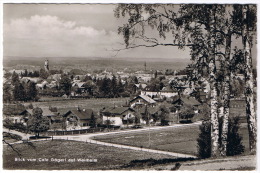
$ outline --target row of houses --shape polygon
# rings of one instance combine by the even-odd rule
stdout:
[[[140,106],[144,105],[155,106],[155,101],[150,98],[146,96],[139,96],[130,101],[131,107],[117,107],[107,108],[98,112],[96,112],[91,109],[76,107],[78,108],[59,108],[45,107],[41,107],[43,116],[48,118],[50,122],[51,128],[71,130],[86,128],[89,128],[94,118],[100,117],[104,124],[107,120],[111,120],[110,124],[120,126],[126,123],[130,119],[134,118],[135,109],[132,109],[138,105]],[[21,104],[4,104],[3,109],[3,119],[11,121],[13,123],[21,123],[26,125],[28,120],[33,113],[33,109],[25,108],[25,106]]]
[[[48,118],[50,125],[50,127],[53,131],[54,129],[65,130],[72,130],[88,128],[91,124],[93,120],[93,117],[97,117],[97,112],[96,112],[91,109],[79,108],[80,107],[74,108],[60,108],[60,109],[49,107],[42,107],[42,114],[43,116]],[[30,109],[26,108],[21,104],[8,104],[3,106],[3,118],[6,122],[8,121],[14,123],[20,123],[26,126],[28,121],[33,114],[33,109]]]
[[[192,106],[194,110],[194,113],[197,113],[198,107],[201,103],[192,97],[181,97],[177,96],[173,97],[171,103],[159,103],[147,95],[140,95],[129,101],[128,105],[117,107],[116,106],[104,108],[98,112],[96,112],[91,109],[79,107],[69,108],[62,108],[42,107],[42,115],[48,118],[52,130],[75,130],[88,128],[96,122],[98,118],[100,124],[118,126],[132,125],[137,123],[142,124],[147,124],[147,119],[145,118],[145,114],[149,113],[150,117],[149,121],[157,121],[153,117],[159,110],[159,105],[166,105],[169,107],[173,107],[178,108],[182,105],[186,104]],[[27,121],[33,114],[32,109],[25,108],[22,104],[6,104],[3,108],[4,119],[10,121],[14,123],[21,123],[27,126]],[[178,109],[175,109],[175,111],[172,111],[172,115],[175,117]]]
[[[207,87],[197,87],[186,85],[181,86],[177,86],[172,88],[168,85],[169,86],[164,87],[159,91],[151,91],[147,85],[147,84],[144,83],[134,84],[134,89],[136,93],[140,93],[142,95],[148,96],[152,98],[157,101],[162,100],[166,98],[171,98],[179,95],[186,96],[190,96],[195,98],[201,102],[206,102],[206,101],[209,97],[209,95]]]

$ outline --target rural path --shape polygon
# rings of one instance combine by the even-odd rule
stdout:
[[[188,126],[192,126],[201,124],[201,122],[194,122],[196,123],[188,124],[176,124],[172,126],[156,127],[145,128],[132,130],[128,130],[113,132],[104,132],[87,134],[75,135],[55,136],[53,136],[53,139],[58,139],[69,140],[85,142],[92,143],[100,145],[109,146],[120,148],[129,149],[133,150],[149,152],[153,153],[164,154],[176,157],[191,158],[196,158],[196,156],[187,154],[172,152],[157,150],[146,148],[137,147],[125,145],[111,143],[98,141],[93,139],[97,136],[107,135],[120,134],[134,133],[137,132],[152,130],[157,130],[169,128],[175,128]],[[8,131],[8,129],[3,129],[4,131],[22,136],[22,140],[29,139],[30,134],[23,134],[23,133],[12,130]],[[22,143],[22,141],[18,141],[14,143]],[[37,141],[39,140],[35,140],[33,141]],[[42,139],[45,140],[47,139]]]
[[[28,140],[30,136],[33,136],[30,134],[28,134],[13,130],[8,130],[10,129],[3,128],[3,132],[10,133],[17,135],[22,137],[22,140]]]

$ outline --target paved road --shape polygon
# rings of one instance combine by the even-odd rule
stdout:
[[[161,154],[164,154],[176,157],[195,158],[196,158],[196,156],[187,154],[178,153],[165,151],[150,149],[146,148],[136,147],[118,144],[113,144],[111,143],[98,141],[93,139],[94,138],[97,136],[105,135],[109,135],[127,133],[131,133],[143,131],[153,130],[157,130],[169,128],[175,128],[188,126],[192,126],[201,124],[201,122],[195,122],[197,123],[187,124],[177,124],[172,126],[156,127],[145,128],[141,129],[130,130],[111,132],[92,133],[90,134],[73,135],[59,136],[53,136],[54,139],[58,139],[69,140],[86,142],[90,143],[94,143],[100,145],[110,146],[120,148],[122,148],[134,150],[143,151]],[[23,134],[19,132],[18,133],[15,131],[10,131],[10,133],[13,133],[19,135],[23,137],[23,139],[29,139],[29,136],[31,135],[25,134]],[[22,143],[20,142],[14,142],[17,143]]]

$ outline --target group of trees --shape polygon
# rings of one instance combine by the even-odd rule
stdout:
[[[6,83],[4,83],[3,88],[3,100],[4,102],[19,101],[36,101],[38,98],[38,92],[36,88],[36,84],[35,83],[30,81],[31,82],[24,83],[26,82],[20,82],[18,74],[14,72],[11,77],[11,85]]]
[[[61,70],[53,70],[47,71],[43,69],[31,71],[28,71],[26,68],[21,74],[22,79],[24,77],[40,77],[44,79],[47,79],[50,75],[57,74],[61,74],[64,72]]]
[[[98,97],[117,97],[121,96],[121,95],[125,90],[124,86],[125,87],[122,83],[121,79],[113,75],[112,79],[110,79],[106,77],[102,79],[98,79],[96,82],[97,87],[99,92],[97,93]]]
[[[242,138],[238,131],[240,123],[239,122],[239,117],[232,117],[234,118],[229,118],[228,130],[227,141],[226,139],[227,145],[227,151],[226,156],[232,156],[240,154],[244,152],[245,148],[242,144]],[[200,127],[200,133],[198,139],[197,138],[198,156],[201,158],[209,158],[211,155],[212,150],[211,149],[211,125],[210,121],[204,121],[202,125]],[[219,122],[220,130],[223,124],[223,118],[219,118]],[[220,137],[219,142],[221,145],[221,139]],[[222,133],[221,129],[220,131],[220,135]]]
[[[39,137],[41,132],[43,132],[47,131],[50,127],[50,122],[46,116],[45,118],[42,114],[43,112],[41,108],[37,107],[33,109],[33,113],[29,118],[28,123],[27,121],[27,126],[28,130],[34,133],[35,133],[36,138],[37,137]]]
[[[180,110],[179,112],[179,116],[180,122],[182,121],[187,122],[191,122],[191,120],[194,116],[195,115],[194,110],[192,106],[184,105],[183,105]]]
[[[115,97],[128,97],[131,95],[129,94],[134,94],[134,84],[137,84],[138,82],[137,78],[134,76],[127,78],[129,79],[124,79],[125,82],[123,83],[121,78],[114,75],[113,75],[111,79],[105,76],[104,78],[92,78],[88,76],[84,79],[81,81],[86,83],[83,85],[85,92],[87,92],[89,96],[94,97],[108,98]],[[82,91],[78,89],[77,91],[76,89],[76,93],[81,94],[82,94]]]
[[[17,82],[14,86],[13,93],[13,97],[14,101],[37,101],[38,99],[37,95],[38,93],[37,89],[36,88],[36,84],[33,82],[27,82],[29,83],[21,82],[23,83]]]
[[[122,80],[119,75],[117,78],[114,74],[111,79],[106,76],[103,78],[99,78],[87,76],[80,81],[85,83],[80,89],[77,85],[72,86],[74,78],[75,78],[75,74],[70,73],[66,74],[61,72],[61,78],[57,82],[57,86],[52,88],[44,87],[40,90],[37,91],[34,87],[32,90],[32,93],[26,93],[26,88],[36,86],[32,82],[28,83],[28,86],[21,82],[18,86],[20,79],[18,74],[14,72],[11,76],[11,83],[14,87],[15,92],[15,100],[20,101],[25,101],[34,100],[37,98],[35,94],[42,95],[61,96],[65,94],[69,97],[73,91],[75,93],[79,96],[96,97],[102,98],[121,97],[127,97],[138,94],[135,89],[134,85],[139,83],[139,82],[136,76],[131,76]],[[165,80],[165,76],[156,77],[158,76],[156,74],[155,77],[150,80],[152,81],[147,82],[148,87],[150,91],[160,91],[165,85],[166,81]],[[52,70],[48,72],[42,69],[40,71],[28,72],[26,69],[25,72],[20,75],[23,77],[35,77],[34,74],[38,73],[42,79],[47,79],[49,75],[58,73],[63,71]],[[9,101],[11,92],[6,92],[4,95],[4,100]],[[8,91],[10,88],[9,84],[4,86],[5,90]]]
[[[255,153],[256,147],[256,119],[253,90],[254,86],[254,81],[252,69],[252,48],[255,42],[256,24],[256,5],[250,4],[236,4],[232,5],[216,4],[186,4],[182,5],[166,4],[119,4],[114,11],[117,18],[123,17],[128,18],[127,23],[119,27],[118,31],[124,38],[126,49],[141,47],[175,46],[181,49],[190,48],[193,71],[190,81],[194,83],[202,79],[209,81],[210,85],[210,128],[211,156],[214,157],[227,154],[227,142],[228,134],[230,93],[231,89],[232,76],[239,72],[243,72],[245,79],[245,85],[244,92],[246,99],[246,111],[248,123],[250,151]],[[223,106],[224,110],[223,115],[219,115],[218,109]],[[219,127],[219,117],[223,117],[223,123]],[[242,47],[238,45],[231,45],[235,42],[239,42]]]

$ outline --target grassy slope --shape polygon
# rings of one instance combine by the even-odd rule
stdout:
[[[243,171],[248,170],[255,170],[256,168],[256,156],[254,155],[245,155],[247,156],[242,155],[240,156],[227,157],[215,159],[208,159],[192,161],[184,163],[182,165],[180,168],[180,170],[200,170],[204,171],[215,170],[239,170]],[[165,166],[164,169],[167,169],[167,166]]]
[[[64,158],[71,159],[75,158],[77,159],[81,158],[90,159],[97,159],[97,163],[79,162],[68,163],[60,162],[61,163],[53,162],[19,162],[13,160],[18,157],[17,154],[8,147],[6,146],[3,147],[3,169],[26,169],[33,170],[31,169],[44,170],[56,170],[60,169],[65,170],[92,170],[111,169],[115,169],[122,165],[127,164],[131,161],[137,159],[147,159],[151,158],[156,159],[173,158],[170,156],[150,153],[117,148],[85,143],[81,142],[67,141],[40,141],[33,144],[37,147],[34,149],[25,144],[18,144],[14,147],[19,150],[22,154],[22,158],[28,159],[29,158],[50,158],[60,158],[60,159]]]
[[[151,130],[150,134],[151,138],[151,148],[156,149],[168,151],[177,152],[188,154],[192,154],[196,155],[197,151],[197,143],[196,141],[198,137],[199,131],[199,126],[192,126],[190,127],[171,128],[165,129],[155,130]],[[138,146],[138,147],[142,146],[147,149],[149,145],[149,131],[144,131],[142,132],[136,132],[125,134],[113,135],[99,136],[94,139],[107,142],[123,144],[127,145]],[[246,148],[246,154],[248,151],[248,136],[246,124],[242,124],[239,132],[243,137],[243,143]]]

